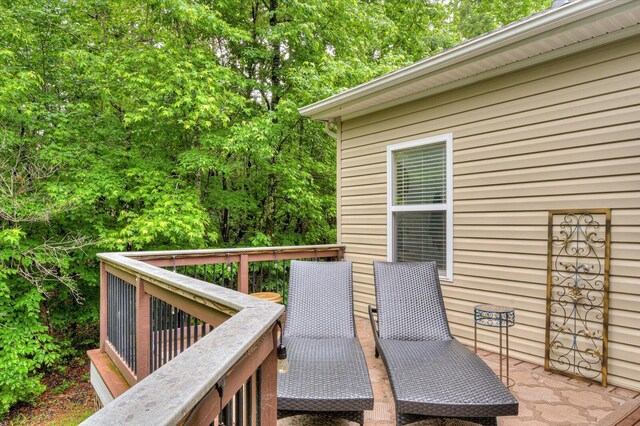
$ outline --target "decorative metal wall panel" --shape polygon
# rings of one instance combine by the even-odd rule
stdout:
[[[549,211],[548,237],[548,264],[545,363],[545,368],[568,376],[585,379],[606,386],[607,374],[609,264],[610,260],[610,209],[601,210]]]

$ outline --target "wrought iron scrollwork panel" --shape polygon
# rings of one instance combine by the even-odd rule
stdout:
[[[610,209],[585,211],[553,211],[549,213],[548,244],[548,263],[545,368],[570,376],[586,379],[606,386],[607,364],[607,347],[609,268],[610,248]]]

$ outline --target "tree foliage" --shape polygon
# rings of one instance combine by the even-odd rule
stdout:
[[[43,390],[38,374],[88,345],[95,344],[97,313],[97,250],[121,250],[311,244],[335,241],[335,141],[325,134],[323,125],[300,118],[298,108],[452,46],[467,38],[547,6],[548,1],[530,0],[517,2],[383,0],[147,0],[0,0],[0,416],[18,401],[28,401]]]

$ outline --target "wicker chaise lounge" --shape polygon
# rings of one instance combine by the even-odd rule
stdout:
[[[428,418],[456,418],[486,425],[497,425],[496,417],[518,414],[518,402],[491,369],[475,354],[452,337],[446,315],[435,262],[415,263],[396,263],[374,262],[374,269],[377,309],[368,308],[376,342],[376,356],[381,355],[387,369],[395,400],[397,425],[404,425]],[[377,310],[377,323],[373,317]]]
[[[352,272],[351,262],[314,262],[292,261],[291,266],[287,313],[283,334],[283,342],[286,346],[290,367],[287,373],[278,375],[278,418],[301,414],[322,414],[354,421],[362,425],[364,420],[364,410],[373,410],[373,393],[363,352],[356,335],[353,311]]]

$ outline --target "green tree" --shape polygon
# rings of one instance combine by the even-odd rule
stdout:
[[[454,0],[452,4],[454,15],[454,23],[461,36],[465,39],[470,39],[528,16],[541,11],[550,7],[553,0],[524,0],[502,1],[480,0]]]
[[[43,370],[95,344],[98,314],[96,251],[309,244],[335,242],[335,141],[324,132],[324,126],[301,118],[296,109],[452,46],[462,40],[539,9],[547,2],[531,1],[510,2],[383,0],[149,0],[142,3],[122,0],[0,0],[0,416],[18,401],[28,401],[44,389],[39,380]]]

